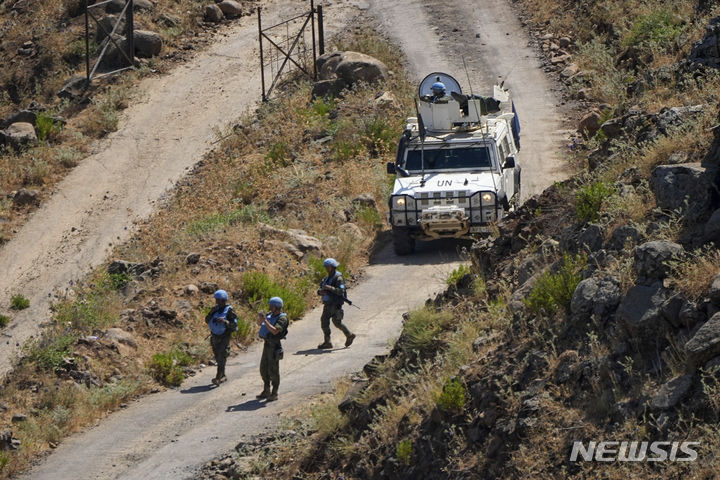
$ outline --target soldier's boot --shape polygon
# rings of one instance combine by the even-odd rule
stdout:
[[[319,344],[317,348],[320,349],[329,349],[333,348],[333,346],[330,340],[330,335],[325,335],[323,343]]]
[[[267,402],[270,402],[278,400],[278,386],[274,385],[273,386],[272,392],[268,395],[267,400]]]
[[[262,392],[255,397],[258,399],[265,399],[269,397],[271,393],[270,390],[270,386],[269,384],[265,384]]]
[[[350,334],[346,336],[345,347],[347,347],[351,346],[353,342],[356,337],[356,335],[352,333],[350,333]]]

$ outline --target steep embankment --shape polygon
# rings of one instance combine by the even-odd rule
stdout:
[[[428,306],[407,316],[402,334],[391,354],[366,365],[364,373],[312,410],[312,420],[299,416],[292,434],[282,433],[238,446],[241,456],[229,456],[207,468],[209,478],[219,472],[233,479],[255,474],[276,478],[626,478],[713,478],[717,477],[720,290],[718,273],[720,138],[717,132],[717,89],[718,7],[711,2],[682,1],[657,6],[638,2],[556,2],[526,0],[527,20],[552,63],[576,62],[570,71],[561,70],[572,95],[595,105],[579,125],[585,138],[574,143],[572,157],[584,169],[571,180],[553,185],[499,225],[499,235],[473,246],[471,271]],[[582,442],[584,452],[572,459],[575,442]],[[613,441],[597,452],[589,442]],[[613,461],[618,454],[638,461]]]

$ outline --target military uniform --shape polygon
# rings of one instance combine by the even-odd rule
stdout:
[[[331,332],[330,325],[331,319],[334,326],[342,331],[346,338],[346,346],[350,345],[355,337],[350,331],[342,322],[344,315],[343,307],[345,296],[345,282],[340,272],[335,271],[334,274],[326,276],[322,281],[318,294],[322,296],[322,301],[324,305],[321,317],[321,326],[324,336],[324,343],[318,346],[318,348],[332,348],[330,341]],[[330,286],[329,290],[324,289],[325,286]]]
[[[264,344],[260,364],[260,372],[264,385],[264,391],[257,397],[261,398],[276,399],[280,380],[279,361],[283,356],[281,340],[286,337],[289,321],[286,313],[279,313],[274,315],[271,313],[266,316],[267,321],[277,329],[280,330],[275,334],[271,333],[264,323],[260,329],[259,336],[264,340]],[[269,391],[272,384],[272,392]]]
[[[205,319],[211,331],[211,344],[213,352],[217,365],[217,373],[213,383],[218,383],[226,379],[225,372],[226,363],[230,350],[230,339],[232,334],[237,328],[237,316],[230,305],[221,306],[215,305],[210,311]],[[227,325],[220,320],[224,318],[228,321]]]

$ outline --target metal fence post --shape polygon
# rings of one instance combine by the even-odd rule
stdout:
[[[322,5],[317,5],[318,29],[318,36],[319,54],[322,55],[325,53],[324,30],[323,13],[323,9]]]
[[[85,58],[86,62],[86,78],[88,85],[90,82],[90,62],[89,39],[89,14],[88,7],[89,9],[88,0],[85,0],[85,50],[86,54]]]
[[[317,55],[316,46],[315,23],[315,11],[314,0],[310,0],[310,6],[311,30],[313,57],[313,80],[317,80]]]
[[[259,6],[257,7],[258,19],[259,47],[260,47],[259,51],[260,57],[261,74],[262,96],[262,100],[265,101],[267,100],[266,96],[265,85],[264,65],[263,46],[262,36],[263,36],[261,16],[261,7]]]
[[[129,4],[126,13],[126,37],[128,53],[127,56],[130,60],[130,65],[132,68],[135,64],[134,39],[134,0],[128,0]]]

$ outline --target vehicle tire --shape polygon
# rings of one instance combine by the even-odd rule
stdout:
[[[398,255],[407,255],[412,253],[415,248],[415,239],[410,235],[410,231],[408,228],[398,227],[392,227],[392,234],[394,251]]]

